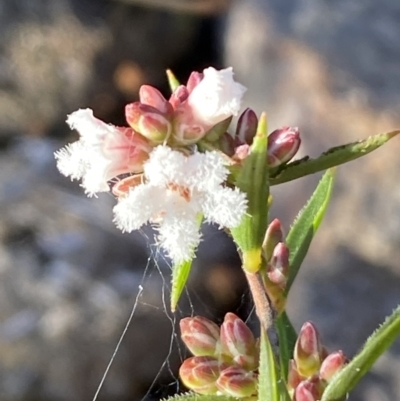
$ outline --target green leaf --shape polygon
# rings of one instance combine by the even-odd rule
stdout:
[[[248,201],[248,207],[247,212],[239,226],[231,230],[232,235],[235,242],[243,253],[243,268],[247,271],[254,273],[260,268],[261,262],[261,248],[268,222],[268,204],[269,192],[267,154],[267,128],[266,115],[262,114],[260,117],[256,137],[255,135],[249,156],[245,159],[244,163],[237,178],[236,185],[242,192],[246,193]]]
[[[288,281],[286,289],[287,294],[307,253],[312,240],[323,218],[331,196],[335,174],[335,169],[329,169],[324,175],[320,181],[316,189],[306,205],[300,212],[295,221],[286,239],[286,243],[290,251],[290,255],[289,262],[290,268]]]
[[[179,265],[175,265],[172,270],[172,278],[171,299],[171,312],[175,312],[178,302],[186,284],[191,269],[192,261],[193,260],[189,260],[184,262]]]
[[[285,311],[280,314],[276,320],[276,325],[278,333],[279,343],[279,351],[280,361],[281,375],[284,380],[287,380],[288,372],[289,360],[293,358],[293,352],[295,343],[297,339],[297,334],[290,320]]]
[[[166,72],[167,77],[171,92],[173,93],[180,85],[180,83],[174,74],[170,69],[167,69]]]
[[[275,185],[294,180],[338,165],[343,164],[361,157],[375,150],[383,145],[392,138],[400,133],[400,129],[388,133],[375,135],[360,141],[332,148],[325,152],[315,159],[311,159],[307,158],[292,162],[275,171],[271,171],[270,180],[270,185]]]
[[[321,401],[337,401],[341,400],[355,387],[358,382],[370,369],[379,356],[385,352],[400,334],[400,305],[395,310],[375,332],[371,335],[358,355],[343,369],[337,374],[333,378],[325,390],[323,395]]]
[[[279,381],[275,359],[271,345],[265,330],[261,330],[260,345],[260,356],[259,373],[258,396],[258,401],[279,401],[280,397],[279,394],[278,381]]]
[[[163,400],[164,401],[237,401],[237,399],[235,398],[223,395],[201,395],[191,392],[173,396]]]

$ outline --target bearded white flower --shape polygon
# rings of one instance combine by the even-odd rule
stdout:
[[[80,135],[80,140],[67,146],[54,153],[60,173],[73,179],[82,179],[82,185],[89,196],[99,192],[109,191],[108,181],[120,174],[142,172],[143,164],[152,148],[147,140],[130,128],[124,127],[117,127],[103,122],[93,116],[93,111],[89,109],[81,109],[68,116],[67,122],[71,129],[76,129]]]
[[[188,98],[188,102],[196,119],[210,126],[213,126],[229,117],[237,115],[240,110],[242,98],[246,90],[244,86],[234,81],[233,76],[233,71],[232,67],[224,69],[218,71],[212,67],[203,70],[204,77],[193,89]]]
[[[225,161],[219,153],[215,152],[197,153],[187,156],[166,146],[158,146],[150,154],[149,159],[145,162],[143,183],[133,187],[125,197],[121,197],[118,203],[114,208],[115,217],[114,221],[121,230],[129,232],[136,230],[148,222],[152,223],[159,233],[158,238],[159,245],[166,251],[175,264],[190,260],[200,241],[199,222],[199,216],[204,216],[205,221],[224,227],[231,228],[238,226],[247,209],[247,201],[244,193],[240,192],[237,188],[233,189],[223,186],[229,172],[225,165]]]

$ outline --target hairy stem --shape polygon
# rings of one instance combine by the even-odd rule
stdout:
[[[250,273],[245,271],[246,278],[248,282],[255,306],[256,313],[259,319],[262,328],[266,331],[271,327],[272,323],[272,312],[269,301],[259,275],[258,273]]]

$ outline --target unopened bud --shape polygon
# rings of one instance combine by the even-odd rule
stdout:
[[[272,282],[278,285],[282,288],[284,288],[286,284],[289,267],[289,249],[284,243],[280,242],[275,247],[272,256],[268,265],[268,272],[267,270],[268,277]]]
[[[179,370],[179,374],[182,381],[186,387],[200,394],[210,395],[217,394],[218,390],[216,382],[222,370],[226,369],[228,365],[220,363],[217,359],[211,357],[207,357],[192,357],[184,361]]]
[[[191,73],[188,79],[186,87],[189,93],[199,84],[204,77],[204,74],[196,71],[195,71]]]
[[[128,104],[125,108],[126,119],[129,125],[145,137],[155,143],[162,143],[168,138],[171,132],[171,124],[166,115],[162,113],[154,107],[137,102]]]
[[[283,127],[272,132],[268,137],[268,146],[267,157],[268,163],[270,167],[276,167],[289,161],[290,161],[297,152],[300,146],[301,142],[300,135],[299,131],[297,127]]]
[[[302,326],[295,345],[294,352],[294,358],[299,372],[302,376],[309,377],[315,374],[319,370],[321,363],[321,354],[322,348],[318,331],[312,322],[307,322]]]
[[[256,113],[252,109],[248,108],[241,114],[238,120],[235,136],[235,140],[236,140],[238,144],[246,144],[251,145],[253,141],[254,136],[256,135],[258,123],[258,119]]]
[[[223,152],[225,154],[231,157],[232,156],[233,157],[235,150],[235,146],[233,137],[227,132],[225,132],[219,139],[217,143],[217,148]]]
[[[161,112],[165,114],[172,113],[172,106],[157,89],[149,85],[142,85],[139,91],[139,95],[140,103],[153,107]]]
[[[220,329],[215,323],[204,317],[198,316],[194,317],[185,318],[180,320],[181,337],[188,349],[196,356],[212,356],[216,354],[216,349],[219,341]]]
[[[294,401],[319,401],[322,394],[321,387],[315,380],[311,379],[312,380],[304,380],[296,387],[294,395]]]
[[[337,351],[328,355],[323,361],[320,368],[319,374],[322,379],[328,382],[330,382],[333,376],[338,372],[346,365],[347,359],[342,351]]]
[[[221,340],[221,350],[224,355],[232,358],[235,363],[248,370],[252,370],[258,367],[258,352],[255,339],[253,334],[247,325],[238,317],[232,313],[227,313],[223,323],[221,326],[221,332],[220,336]]]
[[[269,225],[267,229],[262,247],[263,249],[264,257],[268,262],[271,258],[275,248],[278,243],[283,242],[283,232],[281,223],[278,219],[274,219]]]
[[[257,377],[255,373],[251,371],[250,372],[240,367],[236,366],[231,366],[222,371],[216,383],[218,388],[220,392],[226,395],[238,398],[249,397],[257,393],[257,386],[258,382]]]

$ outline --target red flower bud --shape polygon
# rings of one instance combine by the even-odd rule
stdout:
[[[294,358],[299,372],[302,376],[309,377],[315,374],[319,370],[321,363],[321,358],[322,346],[320,341],[319,334],[314,324],[310,322],[306,322],[302,327],[295,345],[294,354]]]
[[[252,109],[248,108],[241,114],[238,120],[235,136],[235,140],[237,141],[238,145],[245,144],[251,145],[253,141],[254,136],[256,135],[258,123],[258,119],[255,113]]]
[[[297,127],[283,127],[272,132],[268,137],[268,163],[270,167],[276,167],[289,161],[290,161],[297,152],[300,146],[301,142],[299,131]]]
[[[319,374],[322,379],[330,383],[331,378],[338,372],[343,369],[347,361],[347,359],[342,351],[337,351],[328,355],[323,361],[320,368]]]
[[[125,108],[126,117],[128,124],[142,135],[155,143],[162,143],[168,138],[171,133],[171,124],[166,115],[162,113],[157,109],[151,106],[143,104],[139,102],[135,102],[127,105]]]
[[[316,380],[310,379],[312,380],[304,380],[296,387],[294,395],[294,401],[316,401],[320,400],[322,393],[320,384]]]
[[[266,232],[263,244],[264,257],[268,262],[271,258],[275,248],[278,243],[283,242],[283,232],[281,223],[278,219],[274,219],[269,225]]]
[[[188,349],[196,356],[215,356],[217,345],[219,341],[220,330],[217,325],[205,317],[198,316],[196,317],[191,317],[185,318],[180,321],[181,337]]]
[[[179,373],[181,379],[185,386],[194,391],[200,394],[204,394],[208,395],[217,394],[218,390],[216,382],[222,370],[226,369],[229,365],[222,364],[215,358],[203,356],[204,357],[192,357],[184,361],[180,368]]]
[[[160,111],[160,112],[165,114],[172,113],[173,110],[171,105],[157,89],[149,85],[141,85],[139,92],[139,98],[141,103],[145,105],[151,106]]]
[[[231,366],[222,371],[216,383],[218,388],[220,392],[226,395],[238,398],[249,397],[257,393],[257,386],[258,382],[256,374],[253,372],[249,372],[242,368],[237,366]]]
[[[253,370],[257,368],[258,364],[258,352],[255,339],[253,334],[246,324],[238,317],[232,313],[228,313],[225,315],[225,319],[221,327],[221,349],[223,354],[233,359],[233,361],[242,367],[248,370]]]
[[[268,278],[274,283],[278,285],[282,288],[284,288],[286,284],[289,267],[289,249],[284,243],[280,242],[275,246],[272,257],[268,265]]]

